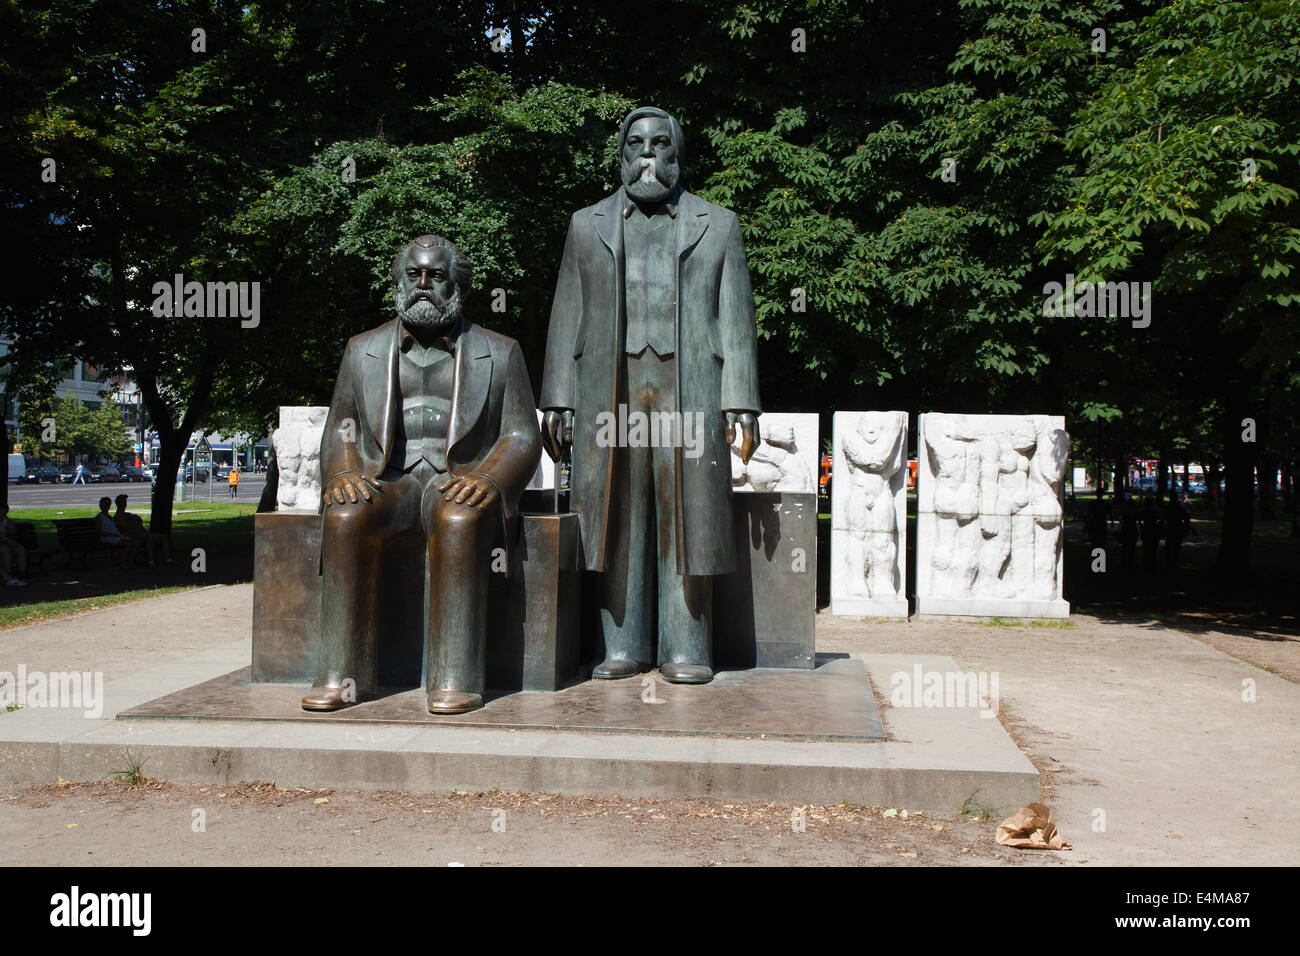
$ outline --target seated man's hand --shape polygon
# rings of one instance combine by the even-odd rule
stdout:
[[[468,507],[476,507],[482,510],[498,498],[498,491],[493,482],[481,475],[469,475],[458,478],[448,478],[438,488],[439,493],[443,494],[444,501],[462,504]]]
[[[379,481],[371,475],[358,472],[349,472],[340,475],[331,480],[324,490],[322,498],[326,508],[333,504],[342,505],[349,502],[356,503],[360,500],[368,502],[373,501],[372,491],[382,494],[382,489]]]

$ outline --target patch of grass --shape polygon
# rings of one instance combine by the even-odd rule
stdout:
[[[1158,623],[1170,626],[1174,626],[1179,624],[1181,620],[1178,614],[1150,611],[1144,615],[1150,623]]]
[[[137,760],[133,758],[129,751],[123,751],[120,758],[125,765],[109,774],[111,778],[126,783],[130,786],[136,786],[144,782],[147,778],[142,774],[141,769],[147,758]]]
[[[990,821],[997,815],[995,809],[976,803],[975,798],[980,790],[975,790],[965,800],[960,810],[961,815],[969,815],[982,822]]]
[[[91,597],[0,607],[0,629],[33,623],[54,618],[103,608],[185,590],[203,585],[189,585],[139,589]]]
[[[1070,629],[1077,626],[1074,622],[1068,619],[1034,618],[1024,620],[1013,618],[992,617],[987,619],[973,622],[983,626],[998,627],[1021,627]]]
[[[257,501],[234,502],[197,500],[174,503],[172,537],[174,556],[178,563],[183,559],[187,560],[193,548],[202,547],[208,560],[252,555],[255,517]],[[43,548],[57,548],[57,535],[53,523],[55,519],[92,517],[99,512],[96,505],[55,508],[14,509],[9,516],[16,522],[34,523],[39,546]],[[148,494],[147,489],[129,510],[140,515],[149,524]]]

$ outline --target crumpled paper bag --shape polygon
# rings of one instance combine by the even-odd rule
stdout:
[[[1072,846],[1063,840],[1056,827],[1051,809],[1042,803],[1032,803],[1017,811],[1000,825],[997,832],[997,843],[1017,848],[1035,848],[1059,850],[1069,850]]]

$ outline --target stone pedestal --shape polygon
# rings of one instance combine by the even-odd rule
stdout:
[[[254,581],[252,636],[252,680],[256,682],[308,682],[313,678],[319,629],[320,603],[320,578],[318,571],[321,537],[321,518],[311,513],[260,513],[255,516]]]
[[[940,617],[1065,618],[1070,608],[1062,596],[1063,552],[1062,482],[1070,441],[1061,416],[958,415],[927,414],[920,417],[918,458],[917,615]]]
[[[579,527],[576,513],[522,515],[519,540],[511,551],[510,575],[489,587],[489,627],[487,661],[487,679],[489,687],[506,690],[553,691],[568,685],[581,665],[579,607],[581,585],[578,555]]]
[[[579,666],[577,516],[565,515],[522,515],[508,575],[496,575],[489,587],[487,651],[487,683],[494,690],[556,690],[572,680]],[[314,678],[320,611],[320,515],[307,513],[277,513],[256,515],[252,674],[253,682],[310,683]],[[387,621],[379,649],[379,683],[385,687],[411,687],[424,684],[423,617],[427,603],[427,558],[419,539],[403,545],[404,553],[389,555],[390,570],[384,580]]]
[[[831,610],[834,615],[855,617],[906,618],[909,611],[906,590],[907,501],[906,496],[908,415],[902,411],[870,412],[836,412],[833,417],[832,528]]]
[[[817,495],[759,492],[732,495],[738,571],[715,579],[713,613],[715,666],[727,667],[813,668],[815,661],[814,623],[816,607]]]

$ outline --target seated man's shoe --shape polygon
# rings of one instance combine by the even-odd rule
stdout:
[[[435,691],[428,694],[427,703],[428,711],[432,714],[457,714],[469,712],[483,707],[483,699],[481,695],[450,691]]]
[[[331,711],[354,705],[357,701],[344,699],[345,689],[341,687],[315,687],[302,698],[301,704],[302,709],[310,711]]]
[[[709,666],[668,662],[663,664],[660,669],[662,677],[668,682],[682,684],[704,684],[712,681],[714,677],[714,672]]]
[[[641,672],[641,665],[635,661],[616,659],[608,659],[593,669],[592,678],[601,680],[618,679],[634,676]]]

